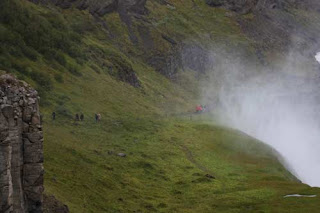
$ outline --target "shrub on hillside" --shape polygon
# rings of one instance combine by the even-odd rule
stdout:
[[[0,46],[1,52],[6,51],[11,55],[17,57],[21,57],[25,56],[34,61],[37,60],[38,54],[39,53],[43,54],[48,61],[54,60],[66,68],[67,62],[64,53],[68,54],[75,59],[80,58],[79,62],[83,62],[85,60],[85,56],[79,45],[81,42],[81,36],[73,31],[68,25],[63,16],[59,12],[51,11],[41,12],[33,9],[28,2],[16,0],[0,0],[0,38],[1,44]],[[71,72],[78,75],[76,69],[72,67]],[[5,41],[1,38],[4,37]],[[50,63],[51,66],[54,63]]]
[[[59,105],[63,106],[68,102],[71,100],[67,95],[61,95],[57,96],[56,104],[57,103]]]
[[[21,46],[22,51],[24,55],[33,61],[36,61],[38,57],[38,55],[37,51],[34,50],[34,49],[27,46]]]
[[[30,76],[40,87],[46,91],[48,91],[52,90],[53,86],[53,83],[50,77],[50,76],[38,71],[32,71],[30,74]]]
[[[64,82],[63,77],[60,73],[56,73],[55,75],[54,73],[54,77],[57,82],[62,83]]]
[[[66,66],[67,62],[64,55],[60,52],[55,50],[55,49],[50,48],[46,49],[47,48],[42,48],[41,51],[43,54],[46,60],[52,61],[53,60],[57,61],[57,62],[63,66]]]
[[[82,76],[82,72],[81,74],[80,69],[78,65],[72,64],[68,64],[67,67],[68,71],[72,74],[79,77]]]
[[[56,51],[54,55],[54,59],[60,64],[63,66],[66,66],[67,62],[63,53]]]
[[[101,70],[100,67],[95,64],[91,64],[90,66],[92,69],[92,71],[93,69],[96,73],[101,74]]]
[[[9,71],[12,67],[12,66],[11,62],[4,57],[5,56],[0,56],[0,68],[1,70],[5,70]]]
[[[70,110],[65,107],[66,106],[60,105],[56,108],[56,113],[59,115],[70,118],[74,117],[73,116]]]
[[[30,68],[26,69],[28,68],[24,65],[19,63],[12,63],[12,69],[10,69],[8,70],[14,73],[14,71],[15,71],[23,75],[29,76],[30,73],[28,73],[32,70]]]

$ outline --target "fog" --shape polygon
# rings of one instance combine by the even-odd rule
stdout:
[[[318,60],[316,61],[320,63],[320,52],[319,52],[315,55],[315,59]]]
[[[206,83],[203,84],[203,98],[202,102],[208,105],[218,115],[220,123],[242,131],[274,147],[282,156],[285,160],[287,168],[303,182],[311,186],[315,186],[320,187],[320,86],[319,78],[314,75],[299,75],[296,73],[310,73],[307,66],[299,66],[303,60],[294,53],[288,54],[288,58],[281,63],[281,65],[269,69],[265,68],[261,69],[254,65],[243,64],[247,59],[228,54],[223,56],[213,53],[212,56],[213,63],[212,71]],[[314,60],[320,58],[320,53],[312,59]]]

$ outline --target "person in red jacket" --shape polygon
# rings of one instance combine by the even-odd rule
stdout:
[[[197,114],[198,113],[203,111],[203,109],[201,105],[197,105],[196,110]]]

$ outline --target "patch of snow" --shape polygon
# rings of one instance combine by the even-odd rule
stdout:
[[[295,194],[291,194],[293,195],[288,195],[284,196],[284,198],[291,197],[309,197],[310,198],[317,197],[317,195],[305,195]]]

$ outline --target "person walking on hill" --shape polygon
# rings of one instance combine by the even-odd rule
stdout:
[[[97,117],[98,122],[100,122],[101,118],[101,114],[99,113],[98,112]]]
[[[56,116],[56,112],[52,112],[52,120],[55,120]]]
[[[198,113],[202,112],[203,109],[201,105],[198,105],[196,108],[196,112]]]
[[[82,112],[80,116],[80,121],[83,121],[84,119],[84,114]]]
[[[79,121],[79,115],[80,114],[76,113],[75,118],[76,121]]]
[[[206,105],[202,105],[202,112],[206,112],[207,108]]]
[[[96,123],[97,121],[98,123],[101,119],[101,114],[100,113],[96,113],[95,116]]]

